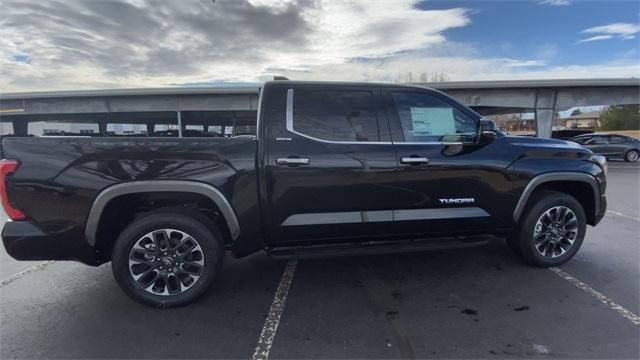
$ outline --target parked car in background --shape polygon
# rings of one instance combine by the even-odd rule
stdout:
[[[635,138],[621,135],[603,134],[588,134],[574,137],[571,140],[584,146],[593,151],[594,153],[603,155],[607,157],[623,157],[625,161],[634,162],[638,160],[640,153],[640,140]]]
[[[566,129],[564,130],[556,130],[552,131],[552,138],[556,139],[565,140],[569,140],[577,136],[589,134],[591,134],[594,132],[592,130],[576,129]]]

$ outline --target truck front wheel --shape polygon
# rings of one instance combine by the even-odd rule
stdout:
[[[520,224],[516,237],[511,240],[511,247],[515,249],[517,254],[528,264],[543,267],[556,266],[566,262],[574,256],[582,244],[586,230],[586,216],[581,204],[573,197],[564,193],[546,190],[537,192],[532,196],[524,213],[524,218]]]
[[[143,304],[161,308],[185,305],[192,302],[205,293],[214,280],[215,275],[220,271],[224,253],[220,234],[214,225],[207,226],[202,222],[197,220],[198,216],[191,216],[181,213],[169,213],[161,212],[142,217],[128,225],[120,234],[114,246],[112,256],[112,268],[115,278],[122,289],[133,299]]]

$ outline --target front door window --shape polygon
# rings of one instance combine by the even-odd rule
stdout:
[[[448,103],[436,97],[424,93],[404,92],[393,92],[392,96],[397,114],[401,124],[405,142],[470,142],[476,135],[478,123]],[[398,143],[398,138],[393,140]]]

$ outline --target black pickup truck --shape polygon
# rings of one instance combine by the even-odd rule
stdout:
[[[7,252],[18,260],[75,260],[95,266],[111,261],[115,278],[126,293],[142,303],[162,307],[186,304],[203,294],[221,269],[225,249],[239,258],[263,250],[278,258],[345,255],[423,250],[443,246],[459,246],[490,235],[507,238],[507,243],[528,265],[555,266],[569,260],[578,250],[584,238],[587,224],[596,225],[605,214],[606,160],[575,143],[548,139],[506,136],[483,125],[479,114],[440,92],[425,87],[384,84],[271,81],[261,88],[256,135],[225,138],[95,137],[5,137],[1,143],[0,192],[3,208],[10,218],[1,234]]]

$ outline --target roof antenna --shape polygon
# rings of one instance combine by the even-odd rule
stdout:
[[[274,76],[274,81],[283,80],[291,80],[287,78],[288,77],[280,76]]]

